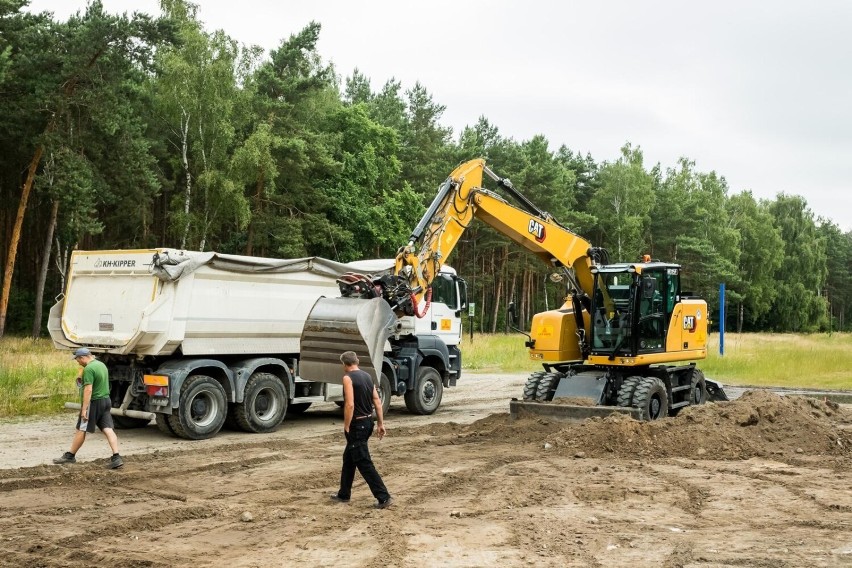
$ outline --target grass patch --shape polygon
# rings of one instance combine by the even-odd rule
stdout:
[[[64,402],[77,399],[75,383],[78,366],[72,359],[69,352],[56,350],[50,340],[5,337],[0,340],[0,418],[5,418],[57,413],[63,409]]]
[[[818,388],[841,390],[852,389],[852,333],[816,334],[736,334],[726,333],[725,338],[725,356],[719,355],[719,334],[712,334],[708,345],[708,359],[699,364],[707,376],[728,384],[747,386],[764,386]]]
[[[707,376],[726,384],[745,386],[769,386],[845,390],[852,389],[852,334],[743,334],[727,333],[725,339],[725,356],[719,356],[719,334],[712,334],[708,343],[708,358],[698,363]],[[462,346],[463,366],[465,370],[483,372],[532,372],[540,369],[542,365],[529,359],[524,345],[525,337],[518,334],[475,334],[472,342],[466,334]]]

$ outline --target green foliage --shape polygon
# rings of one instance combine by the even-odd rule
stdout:
[[[683,287],[704,296],[716,312],[718,283],[727,283],[729,310],[739,329],[787,331],[848,328],[852,295],[852,238],[827,220],[814,220],[803,198],[780,195],[773,201],[756,201],[750,193],[730,195],[724,176],[699,171],[688,157],[669,168],[645,166],[641,147],[625,144],[617,160],[600,162],[539,136],[520,141],[506,137],[483,115],[456,137],[441,121],[445,108],[421,82],[408,87],[391,77],[374,93],[370,79],[356,68],[343,82],[317,49],[322,27],[313,21],[267,54],[255,46],[240,46],[223,31],[205,30],[198,5],[184,0],[162,0],[163,17],[110,15],[97,0],[66,22],[22,11],[24,0],[0,0],[0,180],[0,219],[9,227],[16,213],[23,177],[40,146],[44,148],[23,228],[8,329],[26,330],[38,299],[32,291],[42,256],[66,255],[73,246],[90,249],[170,246],[274,257],[323,256],[340,260],[392,256],[405,241],[441,182],[457,163],[483,156],[494,171],[506,177],[539,208],[593,244],[610,248],[612,260],[634,260],[642,253],[684,265]],[[477,330],[505,330],[505,305],[516,299],[523,323],[545,307],[560,303],[565,291],[545,282],[550,267],[483,223],[471,224],[449,261],[469,283],[470,297],[478,305]],[[58,294],[64,266],[51,264],[45,296]],[[54,202],[59,205],[54,244],[44,249]],[[499,191],[489,178],[485,187]]]

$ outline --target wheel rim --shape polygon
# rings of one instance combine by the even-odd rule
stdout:
[[[651,419],[655,419],[659,417],[661,410],[661,399],[657,396],[653,396],[650,402],[649,409],[649,415]]]
[[[277,413],[279,409],[279,402],[275,392],[270,388],[265,388],[260,390],[254,400],[253,409],[256,416],[261,420],[265,421],[274,417]]]
[[[435,384],[431,380],[425,382],[422,391],[422,398],[423,402],[427,405],[431,405],[434,401],[436,397],[437,390]]]
[[[190,405],[190,418],[196,426],[202,428],[211,425],[219,414],[218,409],[219,404],[215,397],[209,392],[204,391],[197,394],[193,399]]]

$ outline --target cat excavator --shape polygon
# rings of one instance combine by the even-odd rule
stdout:
[[[576,234],[527,199],[508,179],[497,176],[480,158],[459,165],[445,181],[405,245],[398,252],[392,273],[377,277],[349,274],[338,280],[343,298],[319,299],[303,332],[302,359],[310,373],[339,372],[338,353],[349,348],[365,355],[375,365],[385,347],[409,333],[403,322],[428,308],[434,279],[472,221],[482,221],[535,255],[554,270],[552,279],[566,282],[566,295],[562,306],[533,315],[526,343],[530,359],[542,364],[542,370],[532,373],[526,381],[521,399],[513,399],[509,407],[513,417],[528,413],[578,419],[623,412],[641,420],[654,420],[678,413],[682,408],[712,400],[728,400],[721,385],[706,378],[694,362],[707,357],[707,302],[681,290],[681,265],[644,258],[639,262],[609,264],[608,253]],[[483,174],[493,181],[502,194],[482,187]],[[364,318],[364,303],[370,301],[369,318]],[[516,326],[514,306],[510,304],[509,316]]]

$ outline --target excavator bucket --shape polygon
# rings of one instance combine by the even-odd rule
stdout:
[[[396,329],[397,317],[386,302],[381,298],[366,299],[344,298],[321,298],[315,303],[304,326],[301,338],[299,376],[304,379],[338,384],[342,381],[343,369],[339,357],[344,351],[353,351],[358,355],[360,368],[371,374],[377,385],[383,359],[386,342]]]

